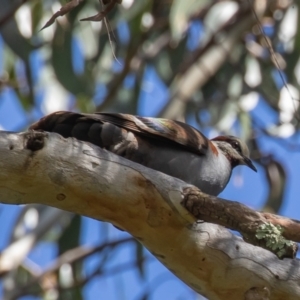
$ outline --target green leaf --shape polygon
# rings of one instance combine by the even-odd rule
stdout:
[[[75,96],[84,95],[88,98],[92,96],[94,92],[94,80],[91,76],[91,72],[88,72],[88,70],[84,71],[82,75],[78,75],[74,72],[72,60],[72,40],[73,36],[72,31],[57,25],[54,38],[52,44],[52,62],[55,73],[60,83],[69,91]]]
[[[79,246],[80,242],[81,224],[81,216],[75,214],[70,223],[66,228],[63,233],[58,240],[59,254],[62,254],[69,250]],[[61,292],[61,299],[70,299],[79,300],[83,299],[82,294],[82,286],[76,286],[71,289],[66,289]],[[82,270],[82,262],[77,262],[73,267],[73,274],[70,274],[70,276],[74,276],[76,281],[76,278],[80,278]]]
[[[145,270],[143,258],[144,256],[144,248],[142,244],[137,241],[136,241],[135,245],[135,249],[136,265],[137,268],[141,277],[141,278],[145,278]]]

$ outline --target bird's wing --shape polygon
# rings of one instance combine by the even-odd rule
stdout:
[[[197,154],[204,154],[207,149],[209,141],[203,134],[194,128],[182,122],[159,118],[140,117],[127,114],[109,113],[104,113],[84,114],[68,112],[57,112],[46,116],[29,127],[35,130],[54,131],[59,132],[54,129],[59,126],[67,133],[62,133],[63,136],[73,136],[68,134],[72,127],[79,123],[92,123],[96,122],[103,123],[110,123],[148,138],[172,142],[180,145]]]
[[[200,132],[191,126],[181,122],[167,119],[159,118],[142,117],[125,114],[103,113],[96,113],[92,116],[97,116],[101,121],[110,123],[140,134],[146,137],[156,139],[163,139],[171,141],[186,147],[190,150],[199,154],[204,154],[208,146],[208,141],[206,137]]]

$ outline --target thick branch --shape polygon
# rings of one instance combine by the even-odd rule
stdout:
[[[270,250],[280,258],[288,257],[289,258],[295,258],[298,248],[298,244],[288,240],[292,240],[296,242],[300,242],[300,222],[268,213],[262,213],[255,211],[244,205],[238,202],[226,200],[205,194],[194,187],[184,188],[184,196],[183,205],[198,219],[208,222],[221,225],[233,230],[239,231],[245,240],[250,243],[264,248]],[[273,236],[277,240],[272,242]],[[279,227],[283,234],[278,230]],[[269,230],[264,230],[266,228]]]
[[[57,134],[35,133],[24,133],[18,134],[1,132],[0,137],[0,198],[3,203],[14,204],[40,203],[109,222],[128,231],[155,255],[164,265],[196,291],[212,300],[217,299],[253,299],[254,295],[268,295],[266,299],[296,299],[300,297],[300,264],[298,260],[286,259],[280,260],[271,252],[244,242],[241,238],[235,236],[223,227],[208,223],[194,223],[195,218],[181,205],[186,189],[190,186],[179,180],[136,164],[89,144],[72,139],[64,139]]]

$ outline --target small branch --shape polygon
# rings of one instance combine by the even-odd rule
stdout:
[[[106,243],[105,243],[95,247],[88,247],[90,248],[80,246],[73,249],[67,251],[53,261],[46,269],[24,285],[19,285],[17,290],[10,291],[10,298],[15,299],[28,294],[33,290],[34,286],[40,282],[42,282],[45,277],[49,276],[49,274],[57,272],[63,264],[73,264],[86,258],[98,252],[100,252],[107,248],[111,248],[112,249],[120,245],[131,242],[137,242],[131,237]],[[100,275],[102,271],[99,267],[97,271]],[[89,276],[85,278],[86,280]],[[53,288],[53,286],[50,287]],[[47,289],[43,288],[45,290]]]
[[[292,240],[296,242],[300,242],[300,222],[268,213],[262,213],[255,211],[240,203],[219,198],[202,193],[199,189],[192,187],[184,189],[183,194],[184,198],[182,202],[183,206],[196,218],[208,222],[224,226],[225,227],[240,232],[246,242],[269,250],[280,258],[295,258],[298,248],[298,244],[288,240]]]

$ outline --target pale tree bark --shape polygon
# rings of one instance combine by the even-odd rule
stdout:
[[[167,268],[197,292],[211,300],[230,299],[300,299],[300,260],[292,259],[279,260],[273,253],[247,243],[221,226],[204,222],[196,222],[194,217],[181,204],[184,194],[189,185],[179,180],[136,164],[92,145],[71,138],[65,139],[56,134],[38,133],[31,132],[22,134],[0,132],[0,198],[2,203],[13,204],[22,204],[37,203],[51,206],[111,223],[129,232],[157,257]],[[0,273],[5,272],[8,265],[13,268],[14,261],[13,254],[7,252],[0,255]]]

